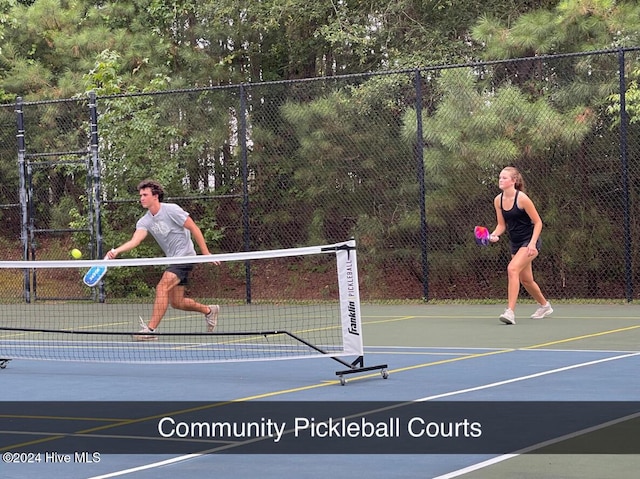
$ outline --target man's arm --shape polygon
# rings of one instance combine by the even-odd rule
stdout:
[[[189,215],[184,224],[184,227],[190,231],[192,237],[195,241],[202,255],[210,255],[205,239],[200,229]]]
[[[133,249],[139,245],[146,237],[148,233],[146,229],[137,229],[130,240],[124,243],[120,246],[116,248],[112,249],[106,254],[109,259],[115,259],[120,253],[128,251]]]

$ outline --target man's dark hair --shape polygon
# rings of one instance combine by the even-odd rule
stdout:
[[[164,192],[163,188],[161,184],[154,180],[144,180],[138,184],[137,189],[139,191],[143,189],[149,188],[154,196],[158,196],[160,202],[162,202],[164,197]]]

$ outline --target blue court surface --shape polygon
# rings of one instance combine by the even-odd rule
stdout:
[[[0,412],[0,435],[3,453],[0,475],[3,479],[46,478],[258,478],[468,478],[635,478],[640,467],[638,436],[640,432],[640,305],[554,305],[556,312],[544,320],[528,319],[532,305],[521,305],[516,326],[504,326],[497,320],[501,305],[363,305],[362,310],[366,365],[387,364],[389,376],[386,380],[378,369],[348,376],[344,387],[335,373],[345,367],[329,358],[202,364],[122,364],[26,360],[12,360],[0,372],[4,410]],[[491,412],[509,419],[511,405],[527,404],[512,419],[541,424],[542,429],[551,429],[551,437],[524,449],[519,440],[529,432],[504,434],[500,441],[514,444],[514,450],[501,446],[499,451],[479,452],[463,447],[454,454],[425,447],[425,453],[405,453],[395,444],[376,441],[368,453],[346,449],[336,454],[304,449],[285,453],[241,453],[248,444],[206,440],[198,450],[151,454],[145,442],[132,440],[131,419],[110,415],[110,402],[133,401],[147,409],[150,423],[162,417],[179,417],[185,402],[198,403],[195,417],[205,421],[228,402],[287,404],[291,402],[334,406],[345,403],[356,409],[352,417],[367,416],[372,400],[393,406],[389,417],[401,415],[403,409],[420,404],[481,402],[490,405]],[[558,406],[590,404],[589,420],[570,431],[553,432]],[[115,453],[82,449],[82,441],[104,434],[132,449]],[[38,461],[20,454],[21,448],[37,441],[43,453]],[[12,408],[17,402],[44,401],[22,418]],[[46,403],[72,404],[64,418]],[[90,415],[81,410],[85,402],[96,405]],[[69,437],[74,437],[77,450],[67,451]],[[620,450],[611,445],[620,440]],[[328,444],[318,441],[319,449]]]

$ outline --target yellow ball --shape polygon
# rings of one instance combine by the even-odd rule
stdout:
[[[71,250],[71,256],[75,259],[79,259],[82,257],[82,253],[79,249],[75,248]]]

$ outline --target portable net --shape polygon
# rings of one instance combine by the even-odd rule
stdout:
[[[0,261],[0,359],[34,359],[105,362],[179,363],[291,359],[329,356],[353,369],[362,365],[363,348],[355,241],[312,247],[181,258],[155,258],[77,261]],[[195,263],[187,290],[195,293],[186,295],[203,304],[220,304],[217,329],[210,334],[203,314],[169,308],[156,332],[158,341],[134,341],[132,336],[140,329],[140,318],[148,321],[153,307],[154,287],[167,264]],[[84,286],[82,279],[86,271],[93,265],[106,265],[108,270],[103,280],[94,289]],[[355,356],[357,360],[350,364],[338,357]],[[300,290],[308,291],[306,295],[299,295]]]

